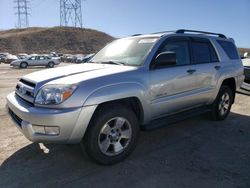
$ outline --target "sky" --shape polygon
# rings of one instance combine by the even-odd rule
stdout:
[[[82,0],[83,14],[83,27],[90,28],[102,31],[116,37],[123,37],[139,33],[143,34],[155,32],[182,29],[202,30],[222,33],[230,37],[234,38],[237,46],[250,48],[250,0],[122,0]],[[60,0],[29,0],[31,9],[30,11],[29,24],[30,27],[36,26],[43,27],[51,27],[60,25]],[[15,6],[14,0],[0,0],[0,30],[14,28],[17,23],[17,17],[14,13],[15,11],[13,7]]]

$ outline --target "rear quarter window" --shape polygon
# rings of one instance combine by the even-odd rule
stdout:
[[[233,60],[238,59],[239,59],[239,56],[237,50],[235,46],[232,42],[228,41],[217,40],[218,43],[223,49],[229,58]]]

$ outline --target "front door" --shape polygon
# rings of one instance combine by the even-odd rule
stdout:
[[[176,58],[177,62],[175,66],[167,67],[158,69],[154,69],[150,70],[150,90],[152,113],[152,118],[157,118],[169,114],[184,110],[193,106],[193,100],[190,100],[192,95],[193,90],[195,87],[195,80],[193,76],[193,71],[190,64],[191,56],[190,58],[189,38],[183,37],[176,37],[168,40],[161,46],[156,55],[162,52],[168,51],[176,53]]]

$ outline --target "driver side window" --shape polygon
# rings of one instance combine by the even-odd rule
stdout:
[[[190,64],[190,60],[189,47],[188,41],[168,41],[165,46],[162,47],[159,53],[166,52],[172,52],[176,53],[176,64],[177,66],[184,65],[188,65]]]

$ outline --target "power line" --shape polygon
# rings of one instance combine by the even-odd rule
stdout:
[[[81,0],[60,0],[60,26],[69,26],[78,27],[82,28],[82,7]]]
[[[17,11],[15,13],[17,16],[18,21],[17,24],[17,28],[25,28],[29,27],[29,23],[28,16],[30,15],[28,11],[31,8],[28,5],[29,1],[25,0],[14,0],[14,3],[17,5],[14,7]]]

